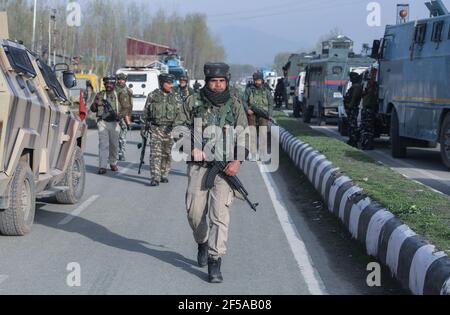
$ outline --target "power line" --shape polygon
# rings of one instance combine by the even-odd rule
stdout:
[[[325,4],[325,6],[313,7],[305,7],[293,9],[291,7],[289,10],[285,10],[273,13],[258,15],[242,17],[231,18],[231,19],[220,20],[211,19],[215,22],[218,23],[238,21],[245,20],[262,18],[275,16],[286,15],[302,12],[309,12],[317,10],[324,10],[334,8],[335,8],[337,4],[339,7],[344,6],[352,5],[357,3],[361,3],[361,1],[359,0],[353,0],[352,2],[344,3],[335,3],[334,2],[335,6],[333,6],[329,4]],[[309,3],[312,4],[314,3]]]

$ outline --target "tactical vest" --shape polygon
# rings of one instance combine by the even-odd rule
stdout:
[[[222,129],[228,125],[234,127],[236,122],[232,108],[233,104],[233,100],[232,96],[224,106],[215,106],[206,99],[201,97],[197,93],[192,97],[194,97],[193,113],[193,117],[198,119],[202,119],[203,128],[210,126],[217,126]]]
[[[99,101],[100,100],[107,100],[111,105],[116,112],[117,114],[119,111],[118,100],[118,96],[116,92],[116,91],[109,92],[105,91],[101,91],[98,96]],[[102,117],[105,113],[105,111],[104,106],[98,106],[98,110],[97,115],[96,113],[97,118],[102,118]]]
[[[151,98],[150,109],[150,118],[153,123],[160,124],[172,124],[175,120],[177,113],[178,105],[177,96],[172,93],[165,95],[160,90],[156,90],[158,91],[154,92]]]
[[[250,87],[249,104],[250,106],[254,106],[260,109],[267,111],[269,107],[269,101],[268,99],[267,90],[263,88],[259,88],[259,89],[252,87],[251,89]]]

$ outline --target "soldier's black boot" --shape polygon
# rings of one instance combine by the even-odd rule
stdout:
[[[208,260],[208,266],[209,282],[212,283],[222,283],[223,281],[223,277],[220,270],[221,266],[221,258],[215,259],[213,257],[209,257]]]
[[[163,178],[165,177],[161,178],[161,183],[169,183],[169,182],[168,178]]]
[[[159,182],[154,179],[151,179],[151,181],[149,185],[149,186],[154,187],[159,186]]]
[[[209,248],[208,243],[207,241],[206,243],[198,245],[198,253],[197,260],[198,264],[200,267],[204,267],[208,265],[208,252]]]

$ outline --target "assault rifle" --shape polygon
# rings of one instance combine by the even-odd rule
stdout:
[[[251,110],[253,111],[256,117],[260,118],[265,119],[271,122],[273,125],[278,126],[278,125],[270,116],[268,112],[255,106],[251,106],[250,109]]]

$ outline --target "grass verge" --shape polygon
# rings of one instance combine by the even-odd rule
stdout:
[[[385,207],[417,233],[425,237],[440,250],[450,253],[450,198],[436,192],[421,184],[407,178],[372,159],[369,155],[338,140],[325,135],[312,129],[307,125],[295,118],[287,117],[282,113],[278,112],[273,116],[282,127],[326,156],[332,163],[353,180],[355,184],[363,189],[367,195]]]

